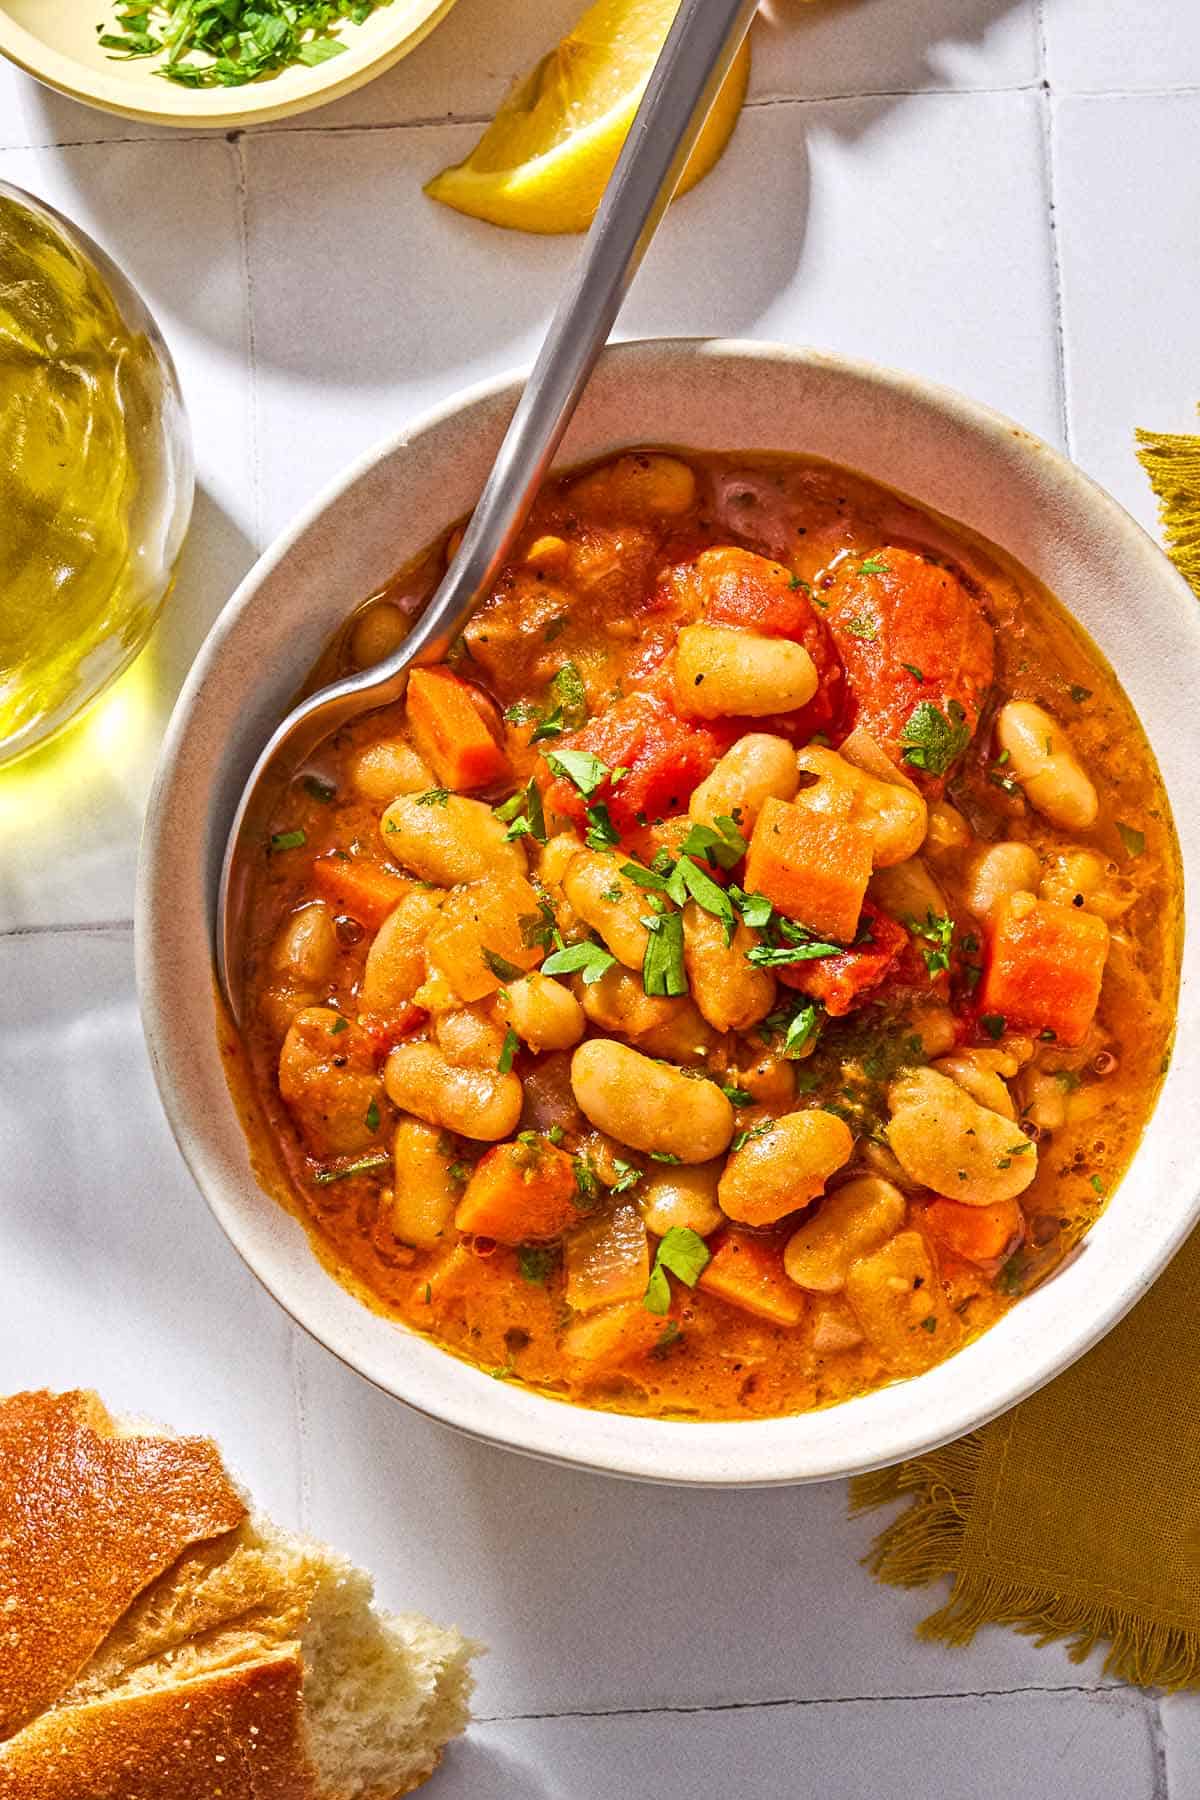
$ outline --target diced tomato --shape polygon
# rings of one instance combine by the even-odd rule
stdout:
[[[858,827],[771,797],[762,806],[751,840],[745,871],[746,890],[763,894],[786,917],[838,942],[849,945],[854,939],[871,869],[871,841]]]
[[[978,997],[981,1016],[1001,1016],[1007,1025],[1034,1031],[1051,1030],[1062,1045],[1075,1046],[1083,1042],[1098,1004],[1109,942],[1108,926],[1102,919],[1083,910],[1020,893],[1007,897],[993,913],[987,936],[985,970]]]
[[[924,703],[934,707],[952,730],[959,706],[966,734],[973,735],[994,673],[994,636],[979,603],[953,573],[913,551],[889,545],[862,556],[845,557],[823,597],[828,600],[826,618],[846,672],[856,724],[863,724],[890,758],[927,792],[941,793],[946,771],[905,762],[906,732],[915,710]]]
[[[809,598],[805,585],[794,578],[785,566],[740,547],[722,546],[708,549],[693,560],[667,570],[658,586],[683,620],[703,618],[708,623],[748,629],[763,635],[789,638],[806,648],[817,670],[820,685],[811,702],[795,712],[758,720],[756,729],[786,736],[800,745],[819,732],[836,732],[848,721],[844,675],[829,629]]]
[[[846,1014],[895,969],[908,943],[908,934],[903,927],[869,900],[863,902],[861,922],[869,921],[871,941],[855,945],[840,955],[780,967],[776,972],[784,984],[821,1000],[830,1015],[836,1017]]]
[[[424,1022],[428,1016],[425,1009],[409,1002],[405,1002],[386,1014],[365,1014],[360,1016],[359,1023],[372,1042],[377,1060],[381,1060],[401,1041]]]
[[[561,747],[590,752],[612,769],[620,767],[628,771],[614,788],[606,785],[592,798],[604,800],[616,828],[624,835],[637,827],[639,814],[649,822],[683,812],[694,789],[705,779],[736,734],[736,728],[682,721],[663,697],[651,692],[637,692],[622,698],[575,733],[568,734],[546,746],[551,755]],[[572,782],[557,777],[545,789],[546,807],[562,816],[582,821],[588,804]]]

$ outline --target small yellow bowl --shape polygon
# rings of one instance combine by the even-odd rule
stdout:
[[[98,42],[97,27],[119,32],[115,0],[0,0],[0,53],[48,86],[78,100],[122,116],[174,127],[230,128],[264,122],[328,103],[366,83],[412,51],[449,11],[455,0],[394,0],[377,8],[360,26],[347,20],[338,30],[347,50],[315,66],[294,65],[241,87],[186,88],[155,74],[162,57],[116,61]]]

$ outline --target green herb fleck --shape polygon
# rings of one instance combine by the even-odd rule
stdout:
[[[689,1228],[672,1227],[664,1236],[658,1246],[644,1300],[645,1309],[657,1314],[666,1314],[670,1304],[670,1290],[665,1273],[667,1269],[688,1287],[693,1287],[710,1260],[710,1252],[700,1235]]]
[[[683,956],[683,932],[682,913],[668,912],[644,920],[649,935],[644,955],[642,974],[644,991],[649,996],[677,997],[689,992]]]
[[[618,1179],[613,1183],[610,1191],[615,1194],[623,1193],[634,1188],[643,1178],[644,1172],[642,1168],[617,1158],[613,1158],[613,1166],[617,1173]]]
[[[965,723],[965,711],[957,700],[951,699],[948,704],[949,718],[932,702],[920,702],[910,715],[901,732],[901,743],[905,746],[903,760],[911,765],[936,776],[944,775],[969,744],[971,734]]]
[[[515,980],[521,978],[525,971],[498,953],[486,947],[481,947],[480,956],[490,972],[503,982]]]
[[[516,1033],[511,1024],[506,1030],[504,1039],[497,1066],[498,1072],[505,1075],[511,1071],[515,1055],[519,1046],[519,1041]]]
[[[1073,702],[1080,704],[1092,697],[1092,690],[1082,685],[1072,685],[1070,689],[1070,696]]]
[[[979,1023],[984,1032],[993,1040],[997,1040],[1002,1037],[1006,1029],[1006,1019],[1004,1015],[994,1014],[985,1014],[980,1016]]]
[[[336,792],[336,785],[308,772],[303,778],[302,784],[308,794],[314,799],[323,804],[328,804],[334,799]]]
[[[902,661],[901,666],[915,678],[919,683],[923,683],[925,678],[921,669],[916,665]]]
[[[391,1157],[386,1151],[366,1155],[349,1164],[329,1170],[323,1170],[314,1176],[315,1184],[323,1185],[379,1169],[391,1163]]]
[[[904,921],[910,932],[928,942],[933,948],[923,949],[922,953],[930,976],[950,969],[950,952],[954,930],[954,920],[946,915],[936,916],[930,908],[923,923],[909,917]]]
[[[599,981],[616,960],[610,952],[599,944],[589,939],[557,950],[542,963],[542,973],[550,975],[580,972],[585,985],[593,985]]]
[[[365,1115],[364,1122],[367,1129],[373,1133],[377,1131],[380,1123],[381,1115],[377,1101],[372,1100]]]
[[[544,758],[553,773],[570,781],[585,799],[589,799],[610,777],[609,766],[589,752],[566,749],[553,752],[543,752]]]
[[[270,848],[271,852],[285,851],[302,847],[307,843],[306,832],[302,829],[295,829],[290,831],[274,834],[270,840]]]
[[[349,1028],[349,1020],[343,1016],[339,1016],[329,1028],[330,1035],[338,1035]]]
[[[1126,854],[1131,859],[1141,856],[1145,849],[1145,836],[1143,832],[1129,826],[1118,820],[1115,824]]]
[[[557,1259],[557,1252],[552,1248],[520,1245],[517,1252],[520,1275],[524,1281],[531,1285],[545,1285]]]
[[[438,787],[426,791],[416,797],[416,804],[424,806],[446,806],[450,797],[450,790]]]
[[[732,1105],[739,1108],[749,1106],[753,1100],[752,1094],[747,1090],[738,1086],[729,1084],[723,1084],[720,1089]]]
[[[864,614],[845,621],[845,630],[851,635],[858,639],[865,641],[872,641],[878,636],[879,626],[877,621],[869,618]]]
[[[861,563],[859,572],[865,574],[878,574],[890,572],[891,566],[880,559],[872,557],[865,560]]]

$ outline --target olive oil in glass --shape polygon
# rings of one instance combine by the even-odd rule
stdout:
[[[174,368],[148,311],[115,265],[80,231],[34,197],[0,182],[0,763],[45,741],[109,685],[137,654],[167,597],[190,512],[194,480],[189,435]]]

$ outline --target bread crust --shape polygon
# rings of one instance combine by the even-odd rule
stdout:
[[[226,1474],[217,1449],[209,1440],[145,1435],[122,1437],[96,1395],[80,1391],[55,1395],[45,1391],[18,1394],[0,1402],[0,1739],[10,1737],[62,1694],[136,1596],[191,1546],[235,1529],[246,1516],[246,1506]]]
[[[305,1746],[301,1693],[303,1670],[299,1647],[293,1645],[246,1665],[168,1688],[45,1714],[0,1749],[0,1800],[317,1800],[318,1791]]]

